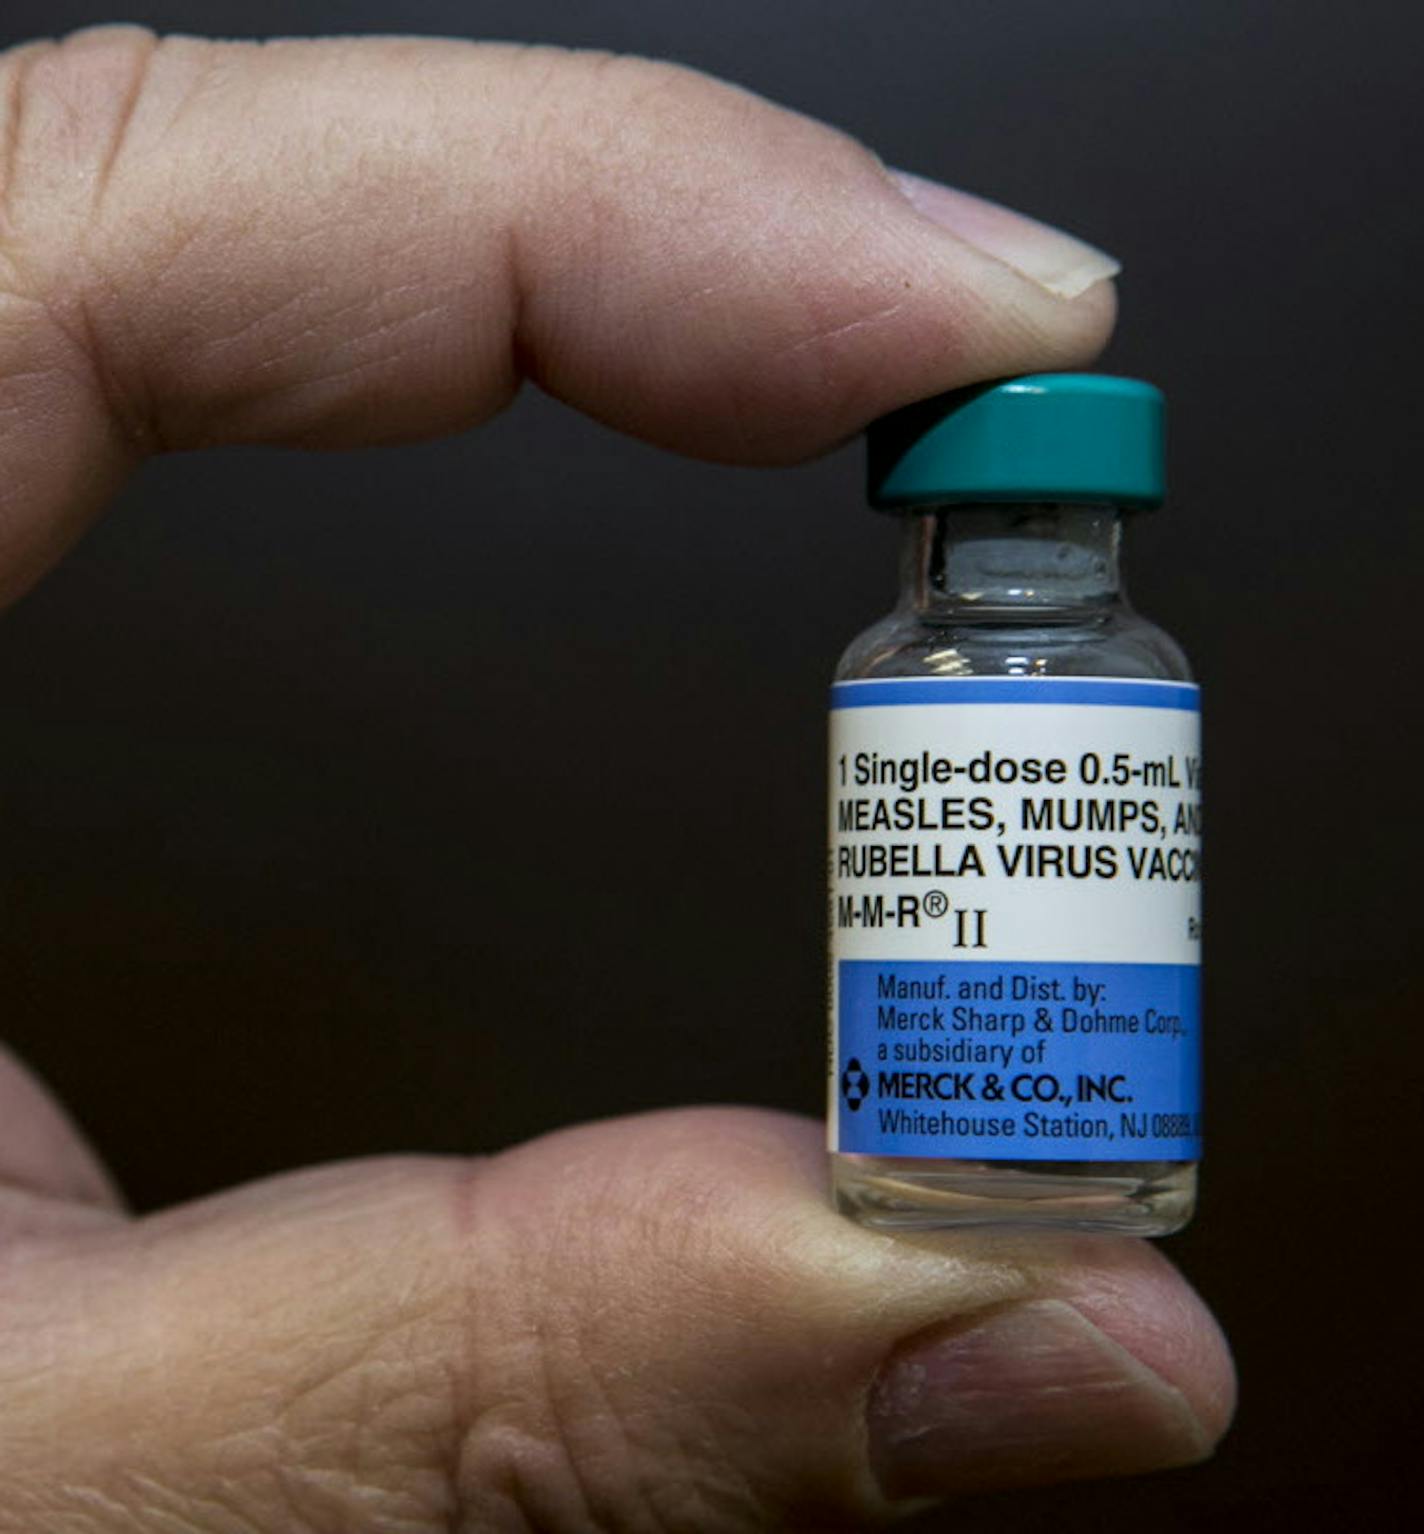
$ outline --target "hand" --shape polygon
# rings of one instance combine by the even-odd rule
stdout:
[[[828,1209],[819,1126],[768,1112],[699,1109],[570,1129],[490,1159],[388,1158],[291,1174],[134,1221],[63,1112],[14,1060],[0,1070],[0,1530],[95,1534],[123,1531],[749,1530],[859,1526],[958,1491],[1182,1464],[1206,1455],[1231,1413],[1231,1366],[1213,1321],[1157,1251],[1129,1240],[991,1233],[902,1242],[864,1231]],[[0,592],[13,598],[59,556],[143,456],[163,449],[252,440],[335,447],[457,430],[500,410],[524,378],[620,428],[687,453],[756,464],[796,460],[828,447],[885,410],[969,380],[1091,360],[1113,323],[1112,262],[1072,238],[948,189],[894,176],[845,136],[704,77],[658,63],[537,49],[394,40],[223,46],[114,28],[0,57]]]

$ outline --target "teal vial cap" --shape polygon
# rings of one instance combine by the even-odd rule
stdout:
[[[1033,502],[1108,503],[1141,510],[1159,506],[1165,498],[1165,399],[1157,387],[1134,379],[1086,373],[1044,373],[1002,380],[944,394],[901,409],[872,423],[868,431],[868,475],[870,503],[881,510],[936,503]]]

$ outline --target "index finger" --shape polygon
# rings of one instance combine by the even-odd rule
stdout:
[[[115,27],[17,51],[0,61],[0,382],[1,596],[22,590],[78,533],[126,471],[148,451],[242,440],[336,447],[458,430],[502,408],[524,377],[614,426],[682,452],[736,462],[783,462],[815,454],[903,402],[993,375],[1082,364],[1099,350],[1113,322],[1112,260],[1071,237],[960,193],[889,174],[872,153],[839,132],[693,72],[650,61],[536,48],[393,39],[224,45]]]

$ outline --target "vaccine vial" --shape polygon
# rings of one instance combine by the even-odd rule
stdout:
[[[1118,571],[1123,521],[1163,502],[1163,396],[1145,382],[1081,373],[1015,378],[929,400],[874,423],[869,434],[870,502],[902,520],[901,591],[895,611],[853,641],[836,671],[830,710],[830,1020],[829,1139],[834,1197],[843,1213],[872,1226],[911,1230],[997,1223],[1162,1236],[1185,1225],[1193,1210],[1200,1145],[1200,757],[1198,692],[1178,644],[1128,606]]]

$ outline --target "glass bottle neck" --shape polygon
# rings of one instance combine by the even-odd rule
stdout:
[[[1009,621],[1081,616],[1124,602],[1119,570],[1120,512],[1111,506],[1017,504],[940,507],[904,516],[900,606],[928,616]]]

